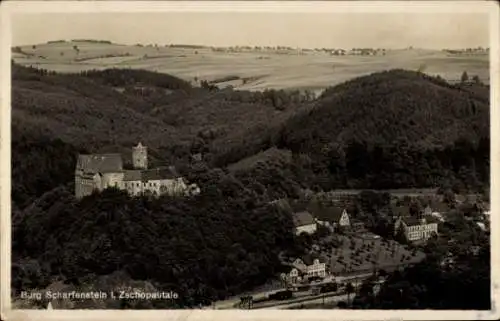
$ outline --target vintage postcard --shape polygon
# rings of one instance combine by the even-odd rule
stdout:
[[[445,320],[450,319],[491,320],[499,318],[499,220],[490,214],[498,207],[498,171],[499,8],[496,2],[369,1],[283,2],[12,1],[1,4],[2,84],[1,170],[2,320],[132,319],[205,320]]]

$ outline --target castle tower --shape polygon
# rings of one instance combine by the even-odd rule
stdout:
[[[147,147],[142,145],[139,141],[138,145],[132,148],[132,155],[133,167],[136,169],[147,169],[148,165],[147,152]]]

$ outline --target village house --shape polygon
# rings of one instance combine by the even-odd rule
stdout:
[[[313,258],[310,256],[306,256],[302,258],[297,258],[291,265],[291,269],[289,273],[284,276],[287,281],[292,284],[299,283],[303,281],[314,277],[323,278],[327,276],[326,265],[321,259],[317,257]]]
[[[406,216],[404,217],[398,217],[395,223],[394,228],[394,234],[397,234],[400,228],[402,227],[406,238],[410,242],[426,240],[438,232],[438,225],[436,222],[428,221],[431,218]]]
[[[303,211],[299,212],[293,213],[293,219],[296,235],[299,235],[303,233],[312,234],[316,232],[317,228],[317,224],[313,216],[307,211]]]
[[[424,216],[431,216],[435,217],[441,221],[442,221],[446,220],[444,218],[451,210],[447,203],[441,202],[431,202],[431,203],[427,205],[424,209]]]
[[[366,230],[366,228],[364,222],[356,220],[351,220],[351,227],[352,231],[358,232],[362,232]]]
[[[90,154],[86,155],[82,154],[78,155],[75,173],[75,195],[77,199],[91,194],[95,190],[100,191],[112,187],[127,191],[131,195],[135,196],[140,195],[150,195],[154,196],[165,195],[194,195],[200,192],[199,187],[194,184],[187,185],[184,179],[176,172],[174,167],[160,167],[152,169],[148,169],[147,147],[140,143],[136,146],[132,148],[132,153],[133,169],[127,171],[123,167],[123,162],[120,154]]]
[[[340,207],[321,207],[314,210],[313,213],[315,217],[317,223],[328,228],[332,231],[337,227],[341,227],[345,228],[350,226],[350,218],[346,208]]]

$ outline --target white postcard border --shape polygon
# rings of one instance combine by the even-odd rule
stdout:
[[[335,319],[350,320],[391,320],[395,319],[424,320],[471,319],[478,320],[499,318],[500,281],[499,220],[495,215],[491,215],[491,247],[492,311],[384,310],[141,310],[11,310],[10,293],[10,242],[11,238],[10,195],[11,190],[10,137],[10,96],[11,18],[18,13],[85,13],[108,12],[245,12],[320,12],[351,13],[355,12],[388,13],[416,12],[429,13],[433,12],[454,13],[489,13],[490,21],[491,153],[491,204],[493,212],[500,207],[500,198],[494,196],[500,192],[498,183],[500,150],[498,139],[500,120],[498,109],[500,83],[499,78],[499,5],[492,1],[359,1],[352,2],[344,1],[307,2],[303,1],[244,1],[240,2],[226,1],[93,1],[9,1],[0,4],[1,42],[0,58],[1,82],[0,102],[1,106],[0,159],[0,197],[1,211],[0,222],[1,262],[0,305],[2,313],[2,320],[118,320],[124,319],[137,320],[157,320],[162,319],[185,320],[329,320]],[[465,297],[474,293],[464,293]]]

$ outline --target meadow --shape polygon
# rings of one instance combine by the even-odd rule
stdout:
[[[483,82],[489,83],[489,60],[487,55],[467,56],[453,56],[441,51],[417,49],[399,50],[387,50],[385,55],[369,56],[334,56],[322,51],[307,51],[303,52],[270,50],[239,52],[215,51],[210,48],[187,48],[183,47],[124,45],[101,43],[68,41],[59,43],[51,43],[20,47],[21,51],[13,53],[14,61],[22,65],[42,68],[59,72],[78,72],[91,69],[122,68],[142,69],[170,74],[196,84],[203,80],[211,81],[220,87],[230,85],[238,89],[250,90],[279,89],[297,89],[318,91],[356,77],[379,71],[398,68],[425,72],[430,75],[439,75],[448,81],[457,81],[465,70],[470,76],[478,75]]]

